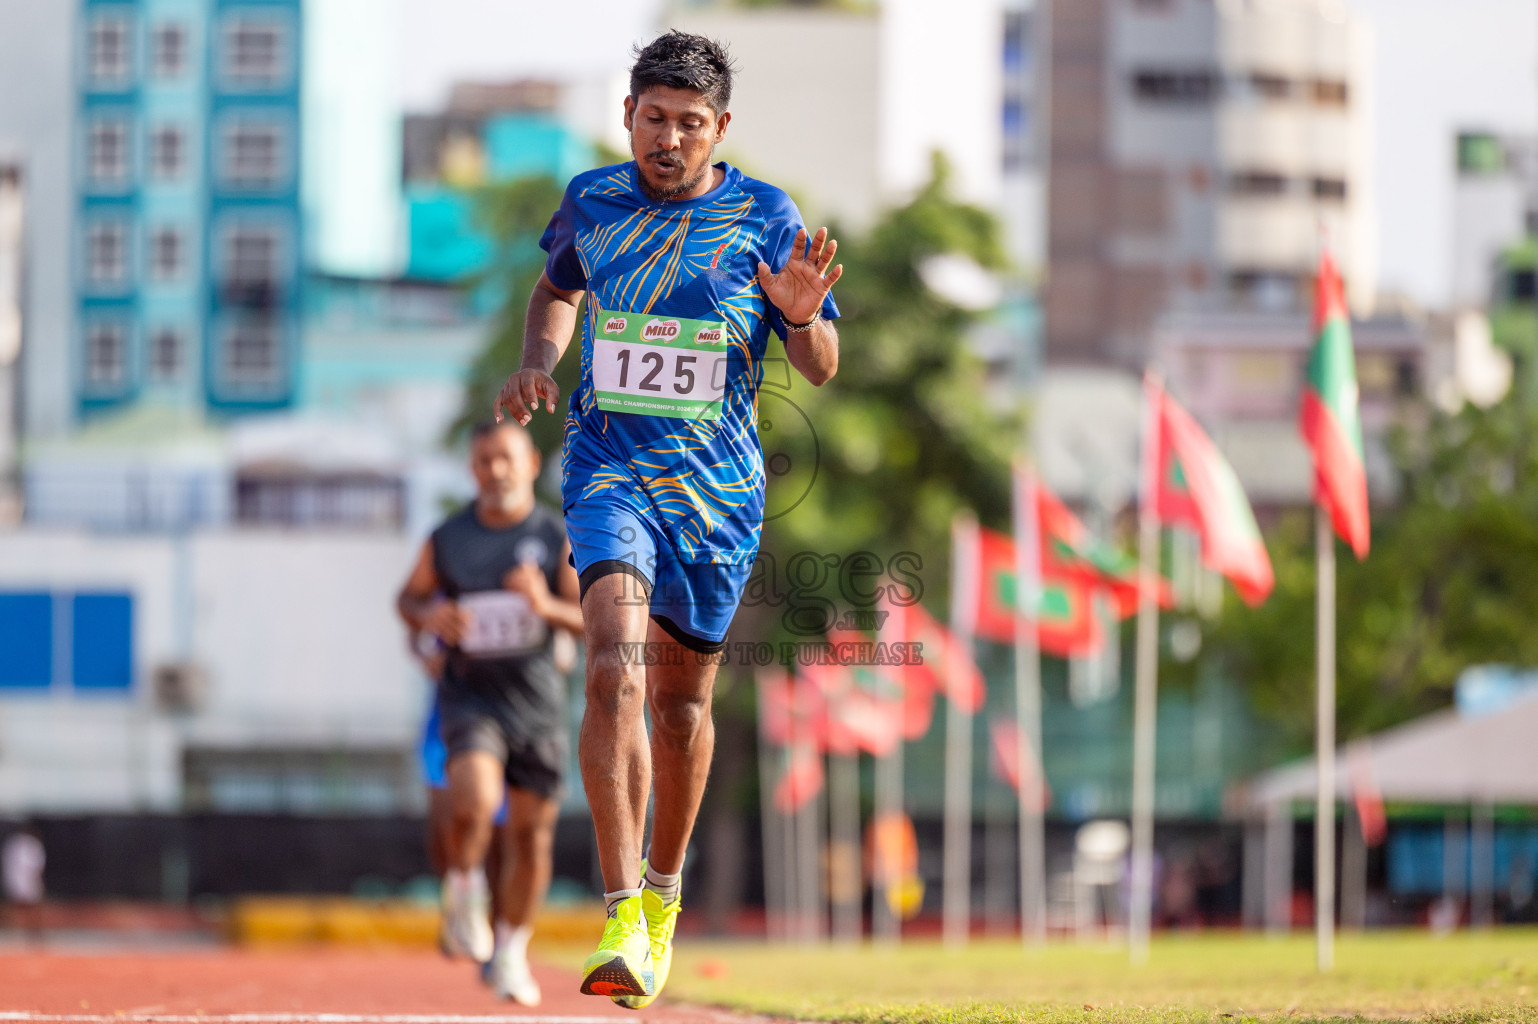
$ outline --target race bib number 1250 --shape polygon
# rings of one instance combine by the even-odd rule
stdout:
[[[599,408],[605,411],[689,419],[716,420],[720,415],[726,380],[728,352],[725,323],[619,311],[600,311],[595,325],[593,348],[593,377]]]

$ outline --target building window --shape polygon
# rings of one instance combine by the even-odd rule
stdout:
[[[85,373],[86,382],[95,389],[111,388],[121,385],[125,378],[127,341],[124,326],[118,323],[100,322],[90,326],[86,334]]]
[[[1242,196],[1279,196],[1288,192],[1288,181],[1285,176],[1273,172],[1259,171],[1246,171],[1233,174],[1228,181],[1230,194]]]
[[[236,84],[258,87],[269,87],[277,84],[284,73],[286,62],[283,27],[280,23],[269,19],[235,18],[225,26],[222,70],[225,77]]]
[[[127,230],[125,225],[119,222],[102,221],[92,225],[87,234],[87,277],[91,284],[98,286],[121,285],[127,278]]]
[[[277,322],[268,316],[238,321],[226,334],[224,350],[224,380],[235,384],[264,385],[276,383],[279,379],[280,361],[280,338]]]
[[[91,179],[97,184],[110,185],[120,185],[127,180],[129,166],[128,129],[125,121],[114,119],[103,119],[92,123],[88,137],[88,166]]]
[[[227,283],[239,286],[273,286],[279,277],[279,241],[276,230],[256,227],[243,227],[231,232],[226,236],[224,258],[224,278]]]
[[[1348,84],[1344,81],[1338,80],[1317,79],[1310,83],[1310,90],[1314,101],[1319,104],[1333,106],[1346,106],[1349,100]]]
[[[183,172],[186,156],[185,136],[181,128],[167,125],[159,127],[152,132],[150,138],[150,156],[151,172],[157,179],[168,180],[179,178]]]
[[[131,40],[130,26],[127,19],[120,16],[100,16],[90,26],[88,41],[88,59],[92,84],[109,86],[126,84],[130,74]]]
[[[1144,70],[1135,72],[1133,76],[1133,87],[1135,95],[1142,100],[1172,103],[1192,104],[1209,102],[1216,97],[1219,89],[1219,76],[1211,70],[1201,69],[1197,70]]]
[[[176,78],[184,72],[187,62],[187,34],[184,26],[175,22],[159,25],[154,31],[152,37],[152,68],[155,75],[160,78]]]
[[[227,129],[224,135],[222,170],[225,182],[239,187],[258,188],[272,187],[279,179],[282,159],[280,130],[277,125],[246,122],[234,125]]]
[[[1250,90],[1256,95],[1267,100],[1286,100],[1292,95],[1292,84],[1286,77],[1268,73],[1258,72],[1250,74],[1249,79]]]
[[[184,262],[184,242],[182,233],[174,228],[166,227],[155,230],[150,236],[149,259],[152,276],[158,281],[173,281],[181,276]]]
[[[163,382],[175,380],[181,375],[185,353],[184,339],[179,331],[170,327],[162,327],[154,332],[150,340],[149,350],[151,375],[155,380]]]
[[[1347,198],[1348,190],[1347,182],[1343,179],[1330,177],[1316,177],[1312,179],[1312,195],[1317,199],[1342,201]]]

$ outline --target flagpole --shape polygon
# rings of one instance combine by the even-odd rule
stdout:
[[[1158,484],[1160,407],[1162,403],[1162,381],[1155,370],[1145,373],[1139,521],[1139,606],[1136,639],[1132,806],[1132,845],[1129,920],[1129,952],[1132,962],[1139,965],[1147,960],[1151,926],[1153,834],[1158,633],[1157,591],[1159,544]]]
[[[1044,827],[1043,803],[1039,795],[1045,780],[1041,763],[1028,775],[1029,758],[1043,758],[1042,737],[1040,660],[1037,614],[1040,598],[1040,529],[1035,469],[1027,460],[1019,465],[1014,495],[1017,588],[1014,624],[1015,670],[1015,708],[1018,731],[1020,778],[1017,789],[1020,865],[1020,902],[1022,942],[1028,947],[1043,945],[1046,937]]]
[[[946,687],[949,697],[946,708],[946,725],[943,874],[943,941],[948,947],[957,948],[966,945],[970,930],[971,878],[972,747],[973,714],[959,698],[964,685],[965,667],[973,658],[973,631],[968,606],[975,599],[973,569],[976,565],[977,527],[970,515],[958,516],[952,525],[951,628],[961,657],[946,657]]]
[[[774,775],[770,740],[765,725],[768,719],[762,676],[755,678],[755,694],[758,718],[758,763],[763,865],[765,886],[766,937],[771,940],[782,940],[787,937],[785,925],[785,863],[781,841],[781,824],[772,797]]]
[[[859,838],[859,784],[858,751],[829,754],[828,796],[830,813],[830,841],[829,876],[834,938],[843,944],[857,944],[861,935],[861,880]]]
[[[1319,504],[1316,509],[1317,587],[1317,658],[1316,757],[1317,765],[1315,883],[1316,960],[1318,971],[1329,971],[1333,965],[1335,878],[1335,623],[1336,572],[1333,528],[1327,510]]]
[[[870,828],[874,838],[877,824],[896,820],[903,812],[905,720],[889,754],[876,759],[874,775],[874,812]],[[873,860],[871,880],[872,894],[872,938],[877,944],[898,945],[901,938],[901,921],[891,905],[888,892],[893,880],[885,876],[879,844],[872,842]],[[878,640],[888,643],[906,641],[906,628],[899,617],[906,615],[903,607],[893,602],[886,602],[877,630]],[[899,689],[898,699],[902,701],[904,719],[906,714],[906,693],[904,687]]]

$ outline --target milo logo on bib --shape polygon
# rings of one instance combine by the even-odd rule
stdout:
[[[681,331],[680,321],[673,319],[663,320],[655,319],[647,323],[641,330],[641,340],[648,341],[669,342],[677,338]]]
[[[599,310],[593,323],[603,325],[593,338],[592,377],[598,408],[607,412],[701,420],[718,420],[725,391],[729,355],[725,322],[637,314],[633,312]]]

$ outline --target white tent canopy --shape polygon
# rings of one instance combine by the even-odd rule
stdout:
[[[1538,696],[1526,696],[1498,710],[1470,716],[1450,708],[1384,731],[1350,745],[1337,753],[1336,792],[1344,800],[1352,791],[1352,758],[1361,757],[1384,800],[1451,804],[1494,803],[1538,805]],[[1251,781],[1244,794],[1245,803],[1255,809],[1316,794],[1317,765],[1312,758],[1265,773]]]

